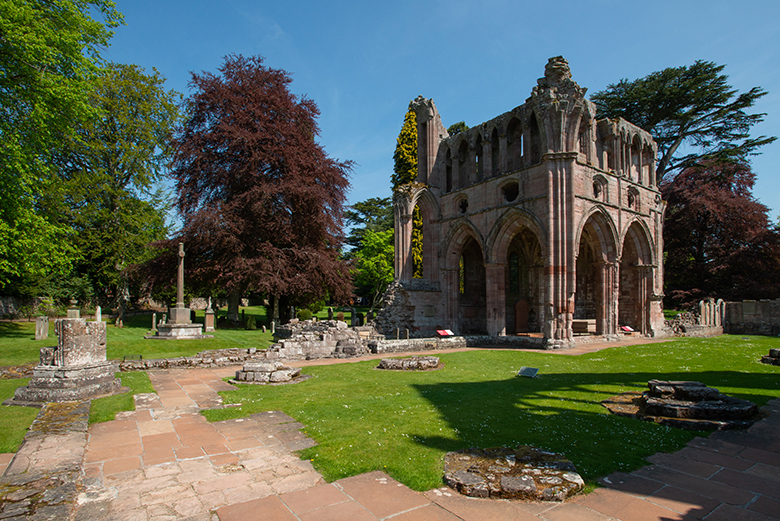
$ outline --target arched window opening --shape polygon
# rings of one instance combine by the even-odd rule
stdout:
[[[413,278],[423,278],[424,273],[423,264],[423,243],[424,239],[423,234],[423,222],[422,213],[418,205],[416,205],[413,212],[412,235],[412,250],[413,272]]]
[[[469,163],[468,159],[469,155],[468,144],[465,138],[461,143],[458,152],[458,188],[463,188],[469,185]]]
[[[453,173],[452,168],[452,155],[448,152],[446,156],[445,167],[445,193],[449,193],[453,189],[452,182],[452,177]]]
[[[475,162],[476,182],[482,182],[484,175],[483,169],[484,171],[483,144],[481,136],[482,135],[478,135],[477,137],[475,149]]]
[[[509,265],[509,287],[510,293],[514,294],[519,293],[519,273],[520,269],[519,262],[519,257],[516,252],[512,252],[510,256]]]
[[[531,164],[534,165],[541,161],[541,139],[538,122],[535,114],[532,114],[529,125],[530,131],[531,151],[530,149]]]
[[[499,154],[499,138],[497,130],[494,127],[491,137],[491,176],[496,177],[499,173],[499,163],[500,159]]]
[[[522,127],[519,120],[516,118],[512,118],[507,127],[507,167],[508,171],[514,171],[522,168]]]
[[[458,278],[459,282],[459,294],[462,295],[465,293],[465,274],[464,259],[462,254],[459,258]]]

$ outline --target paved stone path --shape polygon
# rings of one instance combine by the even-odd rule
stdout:
[[[120,413],[115,421],[94,425],[90,430],[83,466],[85,491],[79,496],[75,519],[157,520],[176,519],[209,520],[213,509],[241,501],[307,488],[324,482],[308,461],[301,461],[293,452],[314,444],[300,433],[301,424],[280,412],[259,413],[243,419],[209,423],[198,413],[200,409],[218,406],[222,403],[217,391],[234,389],[221,378],[234,374],[235,368],[215,369],[152,371],[149,375],[157,394],[137,395],[135,412]]]
[[[148,373],[158,394],[136,396],[136,411],[119,414],[116,420],[91,426],[86,437],[65,442],[65,438],[38,439],[34,433],[16,455],[2,481],[7,482],[11,471],[35,469],[59,461],[66,463],[61,469],[70,473],[81,459],[78,491],[59,489],[75,497],[76,507],[70,519],[227,521],[240,520],[287,521],[365,520],[424,521],[472,520],[567,521],[765,521],[780,520],[780,399],[773,400],[763,409],[769,416],[746,431],[728,431],[697,438],[673,455],[660,453],[648,459],[652,464],[629,474],[615,473],[601,480],[605,488],[563,503],[533,503],[466,498],[445,487],[419,494],[377,471],[327,484],[308,462],[299,460],[293,452],[314,443],[300,433],[301,424],[279,412],[260,413],[244,419],[207,423],[198,411],[222,405],[217,392],[233,388],[221,379],[234,373],[236,368],[209,369],[157,371]],[[55,512],[42,512],[32,519],[64,519]],[[13,519],[13,512],[3,509],[0,519]],[[0,472],[10,458],[5,454],[0,457]]]

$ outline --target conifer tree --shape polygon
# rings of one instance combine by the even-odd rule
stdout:
[[[394,171],[391,177],[393,191],[400,186],[414,181],[417,176],[417,134],[416,113],[411,109],[411,103],[407,111],[401,131],[397,139],[397,143],[394,155]]]

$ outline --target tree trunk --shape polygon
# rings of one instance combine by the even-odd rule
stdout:
[[[227,318],[231,323],[235,323],[239,321],[239,308],[241,297],[241,293],[237,291],[232,291],[228,296],[228,309]]]

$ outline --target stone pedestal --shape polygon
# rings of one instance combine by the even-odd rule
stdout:
[[[175,307],[173,308],[169,308],[169,321],[174,324],[191,324],[191,311],[189,308],[179,307]]]
[[[45,347],[40,350],[40,364],[34,369],[33,377],[27,386],[18,388],[13,398],[3,403],[9,405],[23,405],[40,407],[47,402],[61,402],[78,401],[118,392],[121,386],[120,381],[114,377],[114,366],[106,360],[106,324],[102,322],[89,322],[80,318],[59,319],[54,325],[59,338],[57,347]]]
[[[215,314],[213,310],[207,309],[205,313],[205,332],[211,332],[215,330]]]

